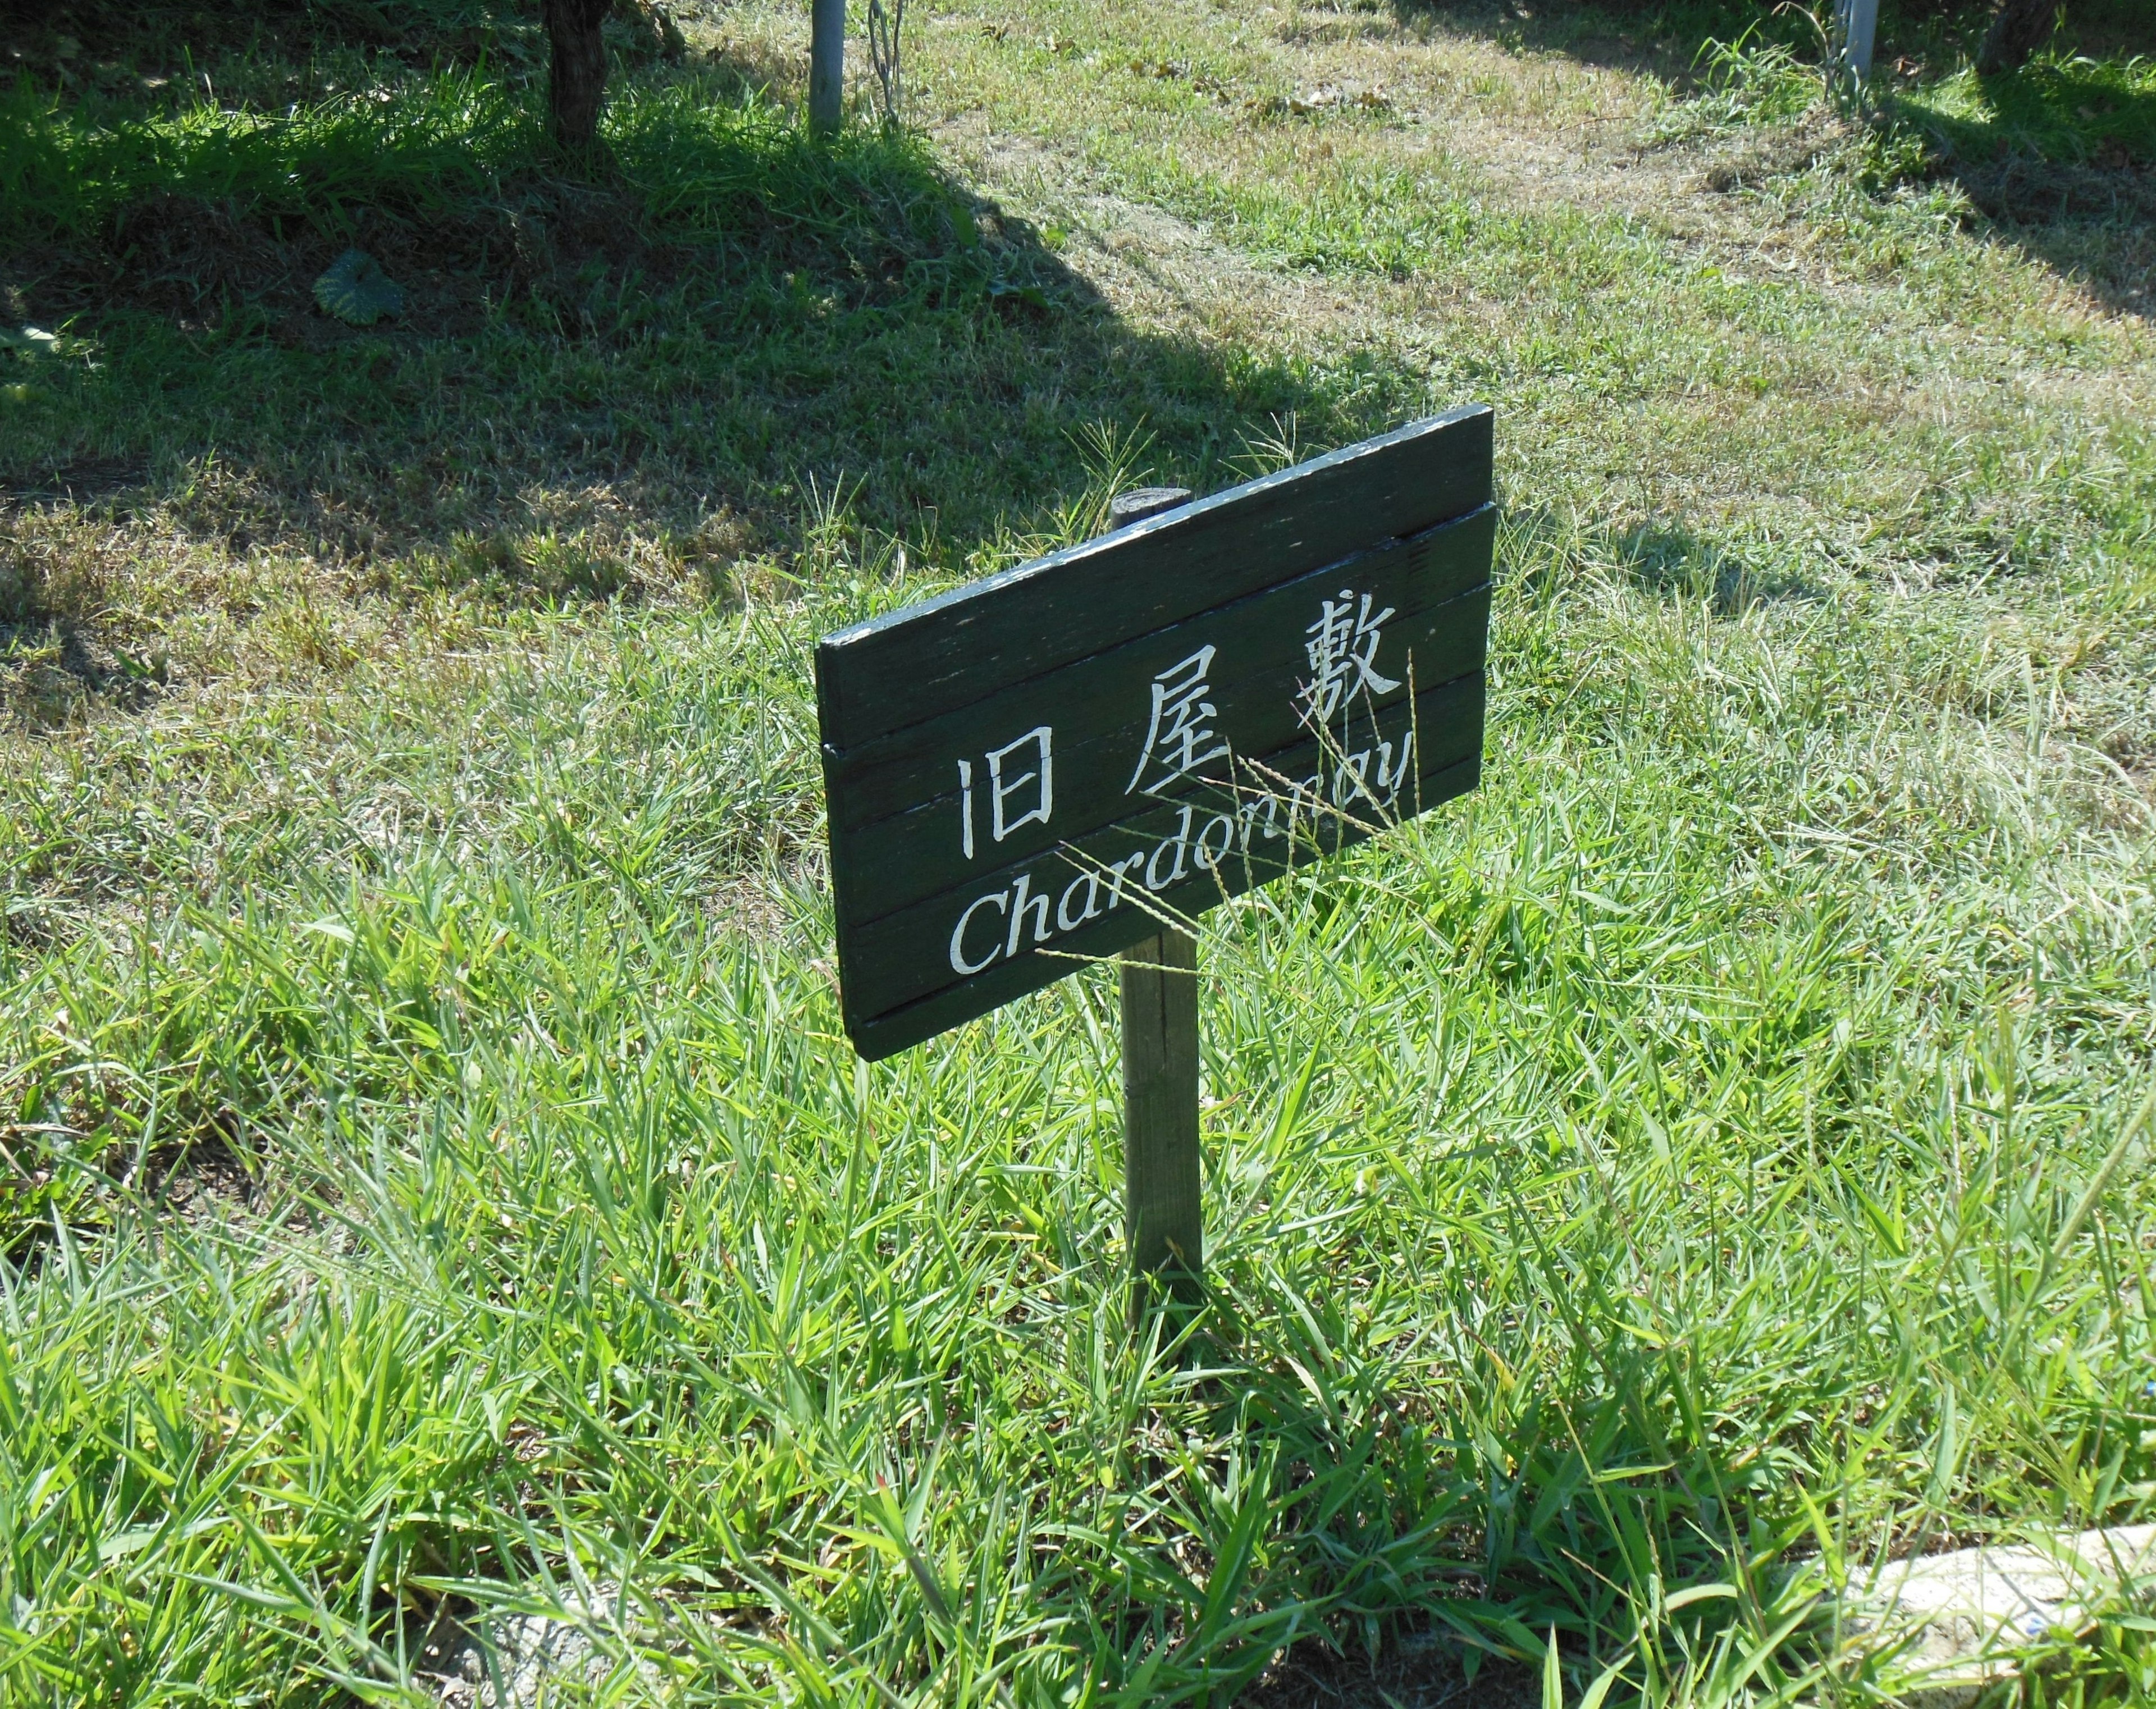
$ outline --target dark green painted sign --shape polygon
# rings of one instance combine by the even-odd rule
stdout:
[[[861,1055],[875,1060],[973,1018],[1159,931],[1165,916],[1191,914],[1475,787],[1482,743],[1486,642],[1493,536],[1491,411],[1477,406],[1432,418],[1168,512],[824,639],[817,670],[844,1024]]]

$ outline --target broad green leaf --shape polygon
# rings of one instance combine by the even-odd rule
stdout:
[[[351,249],[344,252],[315,282],[314,295],[322,311],[351,326],[369,326],[383,318],[402,315],[406,303],[403,288],[388,277],[375,258],[361,249]]]

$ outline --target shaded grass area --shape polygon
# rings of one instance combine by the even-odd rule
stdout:
[[[483,627],[508,603],[726,595],[744,557],[778,571],[803,548],[800,495],[912,537],[915,562],[987,562],[1056,518],[1090,423],[1139,423],[1213,480],[1251,427],[1285,411],[1337,434],[1378,417],[1295,363],[1264,352],[1217,352],[1120,324],[1034,228],[953,182],[914,138],[855,131],[832,149],[809,148],[781,107],[707,65],[624,87],[608,115],[613,169],[596,183],[564,183],[545,172],[529,97],[472,73],[409,73],[392,61],[372,87],[282,111],[198,105],[140,110],[16,89],[4,171],[7,300],[30,329],[5,362],[11,560],[0,618],[13,627],[14,711],[36,723],[64,720],[136,661],[186,682],[277,663],[338,670],[377,653],[389,632]],[[403,321],[357,332],[324,319],[309,295],[315,274],[352,243],[367,246],[408,290]],[[104,527],[48,500],[102,485]]]
[[[1392,11],[1410,25],[1429,20],[1490,35],[1515,49],[1571,54],[1588,61],[1681,77],[1708,63],[1715,47],[1748,41],[1782,48],[1815,59],[1835,23],[1833,11],[1768,3],[1768,0],[1594,0],[1563,6],[1456,3],[1456,0],[1390,0]],[[1937,79],[1972,61],[1995,8],[1964,0],[1882,0],[1876,14],[1876,59],[1889,76]],[[2151,28],[2137,0],[2079,0],[2063,9],[2050,48],[2066,58],[2085,54],[2100,60],[2128,60],[2151,47]]]
[[[1958,185],[1978,210],[2026,248],[2090,283],[2109,301],[2145,316],[2149,310],[2156,254],[2149,234],[2156,223],[2156,61],[2143,56],[2098,61],[2054,51],[2016,72],[1983,80],[1967,70],[1890,95],[1881,103],[1885,125],[1878,153],[1889,174],[1906,172]]]
[[[64,463],[88,433],[145,434],[128,408],[153,377],[189,411],[160,437],[257,456],[320,433],[314,421],[259,421],[261,394],[301,406],[314,392],[352,428],[413,431],[413,359],[516,391],[543,408],[662,363],[677,395],[732,371],[697,372],[696,354],[731,356],[751,336],[775,372],[800,370],[808,344],[833,353],[894,323],[893,310],[953,332],[1008,297],[1014,310],[1063,306],[1073,284],[1024,231],[1010,232],[942,177],[915,142],[855,132],[835,150],[810,150],[785,116],[757,100],[718,103],[695,80],[622,95],[608,116],[617,172],[590,187],[560,183],[539,171],[536,120],[522,100],[478,78],[447,75],[277,115],[203,109],[116,126],[19,89],[11,114],[21,125],[8,186],[18,296],[28,310],[98,333],[99,362],[56,372],[18,413],[18,467]],[[316,265],[352,241],[379,243],[392,264],[420,270],[423,287],[408,325],[384,336],[354,337],[318,319],[291,325]]]
[[[1118,197],[1202,234],[1245,319],[1142,322],[1112,311],[1055,203],[1006,213],[922,141],[864,136],[819,157],[738,76],[757,40],[624,86],[610,181],[565,186],[536,168],[525,99],[475,75],[374,64],[367,90],[303,105],[26,105],[23,133],[109,163],[5,263],[58,337],[13,356],[3,644],[77,686],[0,752],[0,1681],[27,1702],[422,1702],[463,1635],[552,1613],[596,1646],[567,1701],[1025,1703],[1290,1701],[1296,1679],[1428,1683],[1528,1696],[1553,1644],[1560,1683],[1656,1701],[1892,1701],[1898,1664],[1847,1650],[1821,1598],[1890,1554],[2038,1527],[2143,1518],[2153,1497],[2147,1091],[2156,1044],[2152,443],[2129,408],[2148,354],[2131,326],[2061,311],[2039,269],[1845,175],[1777,190],[1842,283],[1754,274],[1616,213],[1511,196],[1365,109],[1290,123],[1043,42],[1069,15],[1015,4],[922,52],[1054,135]],[[1212,917],[1204,938],[1209,1309],[1188,1348],[1132,1346],[1122,1322],[1113,992],[1097,969],[890,1065],[852,1060],[832,989],[808,655],[818,633],[1095,526],[1114,490],[1152,477],[1210,487],[1472,392],[1501,406],[1507,490],[1488,783],[1479,798]],[[347,335],[303,305],[311,267],[357,238],[415,285],[411,322]],[[2143,1629],[2115,1623],[2056,1691],[2126,1698],[2151,1664]],[[1207,53],[1261,88],[1310,77],[1145,8],[1161,60]],[[1313,281],[1389,305],[1350,338],[1258,311]],[[473,162],[429,164],[468,119]],[[295,159],[340,196],[290,190]]]
[[[346,54],[377,53],[419,69],[489,60],[513,75],[544,66],[547,49],[541,17],[500,0],[264,0],[244,8],[207,9],[187,3],[116,4],[111,0],[4,0],[6,70],[28,73],[80,95],[146,77],[195,82],[203,70],[227,78],[236,63],[275,67],[280,75],[302,79],[319,74]],[[612,46],[649,58],[656,46],[638,40],[639,31],[619,28],[611,33]]]

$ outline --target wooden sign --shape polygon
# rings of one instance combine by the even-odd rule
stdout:
[[[1479,405],[1431,418],[1178,508],[823,639],[816,665],[844,1025],[863,1056],[878,1060],[1031,991],[1244,890],[1474,788],[1481,757],[1489,581],[1494,541],[1491,412]]]

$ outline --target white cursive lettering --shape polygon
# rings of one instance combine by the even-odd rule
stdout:
[[[1034,942],[1037,944],[1046,941],[1050,934],[1050,899],[1045,895],[1029,899],[1031,875],[1022,873],[1017,880],[1009,912],[1009,930],[1005,953],[1008,958],[1018,955],[1029,908],[1034,911]]]
[[[1208,871],[1214,870],[1219,860],[1226,857],[1234,844],[1235,837],[1235,818],[1224,813],[1210,820],[1200,832],[1193,851],[1192,858],[1199,866]],[[1207,839],[1216,826],[1223,834],[1218,851],[1209,850]]]
[[[1007,892],[997,892],[978,898],[968,906],[960,916],[951,937],[949,949],[950,965],[960,976],[970,976],[984,970],[994,962],[1001,952],[1000,947],[992,947],[987,956],[978,962],[969,962],[964,958],[963,947],[964,935],[974,913],[983,907],[993,904],[1000,911],[1008,913],[1009,904]]]
[[[1101,912],[1099,901],[1100,879],[1096,872],[1087,870],[1081,873],[1066,888],[1059,901],[1056,913],[1056,925],[1060,931],[1070,931]],[[1074,919],[1070,912],[1071,900],[1082,885],[1086,890],[1085,910]]]
[[[1182,879],[1186,870],[1185,862],[1188,853],[1188,838],[1194,811],[1189,805],[1182,808],[1179,826],[1174,837],[1163,840],[1153,852],[1145,868],[1144,876],[1147,889],[1156,891],[1164,890]],[[1172,849],[1175,853],[1173,866],[1166,878],[1157,875],[1161,856]]]

